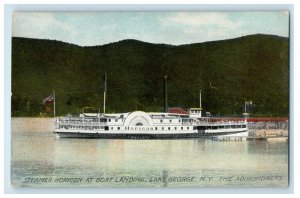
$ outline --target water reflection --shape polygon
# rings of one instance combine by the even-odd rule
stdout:
[[[283,140],[284,141],[272,141],[272,139],[269,141],[249,141],[248,144],[249,149],[249,153],[254,153],[254,154],[258,152],[262,154],[270,154],[274,153],[279,154],[286,155],[286,149],[288,145],[288,142]]]
[[[274,185],[281,185],[287,183],[288,168],[288,145],[284,142],[271,142],[265,141],[259,142],[249,141],[214,141],[207,139],[165,140],[120,140],[98,139],[72,139],[56,138],[52,135],[45,134],[33,135],[29,133],[14,133],[12,140],[12,180],[15,185],[23,185],[21,181],[28,176],[77,177],[109,177],[132,176],[148,178],[189,177],[201,177],[237,175],[262,175],[275,174],[285,176],[285,181]],[[169,183],[163,180],[160,182],[133,184],[139,186],[156,186],[160,187],[173,186],[225,186],[228,184],[219,182],[185,183]],[[122,183],[112,184],[106,183],[93,184],[96,186],[129,185]],[[258,185],[254,183],[245,183],[248,185]],[[271,184],[263,184],[267,186]]]

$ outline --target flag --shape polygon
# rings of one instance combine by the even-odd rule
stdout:
[[[55,99],[53,95],[51,95],[47,97],[42,101],[43,106],[45,104],[46,104],[54,102]]]

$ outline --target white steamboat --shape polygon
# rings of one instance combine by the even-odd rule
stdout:
[[[89,138],[114,138],[137,139],[166,139],[189,138],[216,137],[222,136],[237,137],[241,138],[248,136],[248,129],[246,120],[242,122],[209,122],[210,118],[201,116],[201,108],[190,108],[189,114],[171,113],[148,113],[140,111],[136,111],[128,113],[112,114],[87,114],[83,113],[78,117],[68,116],[56,119],[54,132],[60,137]]]
[[[247,121],[237,122],[211,122],[209,117],[202,117],[201,98],[201,90],[200,93],[200,108],[191,108],[188,112],[184,111],[174,112],[168,112],[167,103],[167,78],[165,75],[164,82],[164,106],[165,112],[149,112],[137,111],[125,113],[116,113],[112,114],[102,113],[86,113],[82,112],[79,116],[75,117],[71,116],[67,116],[56,119],[54,132],[58,137],[81,138],[113,138],[136,139],[167,139],[188,138],[223,137],[232,137],[241,139],[248,137],[248,132]],[[104,103],[104,113],[105,111],[106,83],[106,74],[105,76]]]

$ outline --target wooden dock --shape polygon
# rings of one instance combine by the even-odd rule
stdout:
[[[283,139],[284,140],[288,140],[288,131],[286,130],[257,130],[253,131],[250,131],[249,133],[249,137],[247,137],[247,140],[251,141],[252,140],[264,141],[269,140],[279,140]]]
[[[288,141],[288,136],[276,136],[270,137],[254,136],[237,137],[232,136],[228,136],[226,137],[213,137],[212,139],[216,141],[244,141],[242,140],[251,141],[274,141],[272,140],[277,141],[277,140],[284,141]]]
[[[214,137],[213,140],[220,141],[262,141],[288,141],[288,131],[286,130],[272,130],[268,129],[270,130],[250,130],[249,132],[249,136],[228,136],[218,137]]]

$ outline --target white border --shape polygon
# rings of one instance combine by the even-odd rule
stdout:
[[[3,57],[4,65],[1,69],[4,75],[1,79],[1,87],[5,91],[2,92],[4,97],[0,97],[1,103],[0,109],[5,109],[1,113],[1,126],[3,127],[4,137],[2,142],[4,146],[4,167],[1,167],[4,174],[4,184],[0,186],[4,188],[4,194],[9,193],[49,193],[47,194],[56,193],[64,194],[67,193],[85,194],[96,193],[120,193],[124,194],[131,193],[159,193],[163,194],[168,193],[184,194],[195,193],[204,193],[223,194],[231,193],[235,194],[246,193],[276,194],[287,193],[293,193],[293,187],[296,182],[295,176],[295,183],[290,183],[289,189],[271,188],[207,188],[203,189],[199,188],[163,189],[142,188],[116,189],[91,189],[87,188],[83,189],[36,189],[32,188],[28,189],[11,189],[9,180],[10,174],[10,134],[7,132],[10,131],[10,78],[11,69],[10,65],[11,15],[12,11],[88,11],[146,11],[176,11],[199,10],[212,10],[216,11],[223,10],[236,10],[240,11],[245,10],[289,10],[291,15],[291,33],[290,37],[291,45],[290,57],[291,61],[290,68],[291,73],[290,78],[291,81],[290,88],[291,95],[290,102],[291,109],[290,114],[290,130],[295,129],[294,124],[298,124],[294,120],[299,112],[297,104],[293,102],[296,101],[298,92],[294,90],[295,80],[294,76],[297,76],[299,70],[295,66],[299,61],[292,55],[300,53],[294,43],[299,43],[295,36],[298,31],[293,24],[298,24],[293,20],[299,17],[299,10],[294,3],[297,1],[281,1],[281,3],[289,3],[294,5],[268,4],[260,5],[246,4],[238,5],[222,4],[222,1],[215,1],[213,0],[208,3],[221,3],[214,5],[187,4],[175,5],[166,4],[162,5],[123,5],[58,5],[22,5],[18,4],[14,5],[4,5],[4,3],[20,3],[17,1],[4,1],[1,11],[6,13],[1,13],[4,18],[1,24],[5,31],[1,31],[2,36],[0,43],[5,43],[1,50],[1,57]],[[290,176],[293,177],[294,173],[294,163],[296,163],[296,157],[293,161],[294,152],[293,147],[296,146],[293,141],[298,135],[292,133],[290,155],[291,159],[290,164],[292,171]],[[63,1],[49,1],[45,3],[60,3]],[[81,3],[86,3],[90,2],[97,3],[96,1],[81,1]],[[33,3],[40,3],[40,1],[30,1]],[[274,1],[262,1],[265,2],[274,3]],[[116,1],[111,1],[108,3],[116,3]],[[181,3],[177,1],[171,1],[175,3]],[[194,0],[189,2],[196,3]],[[157,3],[156,0],[151,2]],[[65,0],[63,3],[67,3]]]

